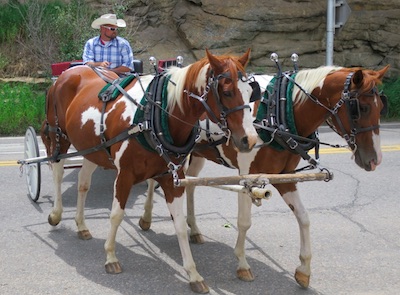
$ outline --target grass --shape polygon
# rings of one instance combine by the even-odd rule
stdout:
[[[389,104],[389,112],[387,116],[383,119],[394,121],[392,120],[399,120],[400,118],[400,76],[399,78],[386,81],[384,83],[380,88],[387,96],[389,101],[388,106]]]
[[[39,130],[42,123],[45,117],[45,90],[47,85],[20,83],[0,83],[0,136],[10,136],[23,135],[29,125],[35,128],[35,130]]]

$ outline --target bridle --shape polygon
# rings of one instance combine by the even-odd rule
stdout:
[[[365,96],[372,96],[379,95],[385,107],[384,109],[387,108],[387,97],[382,93],[378,93],[376,86],[372,88],[371,93],[363,93],[361,94],[357,91],[350,91],[351,79],[354,73],[350,73],[346,78],[340,100],[335,105],[333,108],[329,108],[320,102],[317,97],[308,92],[296,82],[286,73],[282,73],[290,80],[307,96],[315,103],[322,107],[329,112],[326,121],[329,126],[337,133],[346,140],[347,144],[354,153],[357,148],[355,136],[358,134],[373,130],[378,129],[380,125],[374,125],[363,128],[359,127],[357,123],[361,116],[360,105],[358,97],[362,95]],[[344,105],[347,111],[347,116],[350,126],[350,132],[347,132],[341,119],[338,114],[339,110]],[[340,133],[332,122],[332,117],[334,117],[339,127]]]
[[[231,73],[227,72],[215,76],[212,68],[209,72],[209,78],[204,93],[200,96],[186,90],[183,91],[189,95],[187,96],[194,98],[202,103],[208,114],[211,120],[217,124],[219,128],[223,131],[225,137],[230,138],[230,131],[227,124],[227,117],[234,112],[239,111],[245,109],[250,109],[249,104],[240,105],[230,109],[225,106],[221,101],[221,99],[218,90],[219,81],[224,78],[232,80]],[[215,98],[218,109],[220,114],[219,119],[210,107],[207,102],[208,95],[211,90]],[[248,82],[253,90],[252,95],[249,101],[253,101],[256,99],[257,93],[261,93],[259,84],[255,81]],[[244,81],[249,80],[238,70],[238,78]]]
[[[329,117],[326,122],[333,130],[344,138],[349,146],[353,152],[357,149],[356,140],[355,138],[357,134],[374,130],[379,129],[380,125],[374,125],[367,127],[362,128],[358,126],[358,121],[361,117],[361,113],[360,104],[358,97],[361,96],[374,96],[378,94],[382,100],[385,105],[386,103],[383,98],[383,95],[378,93],[377,87],[375,86],[371,89],[370,93],[363,93],[361,94],[357,91],[350,91],[351,79],[354,73],[350,73],[346,78],[344,85],[344,89],[342,92],[341,98],[334,107],[331,112],[331,116],[335,117],[336,121],[339,126],[341,133],[337,130],[330,119]],[[344,105],[347,112],[347,116],[350,126],[350,133],[346,132],[342,122],[338,116],[338,112],[339,108]]]

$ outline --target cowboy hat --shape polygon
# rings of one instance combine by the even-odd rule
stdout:
[[[126,22],[122,19],[117,19],[116,15],[114,14],[104,14],[92,22],[91,27],[95,29],[99,29],[101,25],[115,25],[119,27],[126,27]]]

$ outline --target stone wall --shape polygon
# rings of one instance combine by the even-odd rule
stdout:
[[[137,29],[135,40],[131,40],[137,57],[146,62],[149,56],[153,55],[159,59],[171,58],[180,55],[184,56],[186,65],[204,56],[206,47],[216,54],[229,53],[242,54],[249,46],[252,50],[251,61],[248,68],[255,72],[274,73],[275,69],[269,57],[272,52],[277,52],[286,70],[291,68],[290,56],[294,51],[300,55],[300,68],[317,67],[326,63],[326,0],[231,0],[227,1],[205,0],[125,0],[125,4],[128,9],[125,18],[131,28]],[[335,35],[334,50],[334,64],[342,66],[360,66],[377,69],[391,63],[390,76],[396,77],[400,75],[400,0],[346,0],[353,11],[341,32]],[[102,13],[108,12],[109,1],[91,0],[91,4]]]

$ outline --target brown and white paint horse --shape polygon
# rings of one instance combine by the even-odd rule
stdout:
[[[124,132],[136,130],[133,125],[134,116],[139,106],[132,101],[140,102],[147,88],[154,76],[150,75],[133,80],[126,88],[127,94],[121,95],[104,106],[97,96],[106,83],[88,66],[77,66],[64,72],[50,88],[47,97],[47,119],[44,123],[41,134],[49,157],[53,157],[52,167],[56,193],[54,207],[48,218],[51,225],[57,225],[61,220],[63,210],[61,192],[61,184],[64,171],[64,156],[71,144],[79,151],[84,151],[101,146],[102,141],[113,139]],[[184,68],[173,67],[164,74],[170,81],[167,86],[167,121],[174,146],[181,147],[187,143],[199,118],[206,112],[226,123],[227,127],[226,133],[239,151],[248,153],[256,143],[257,135],[252,123],[252,115],[248,104],[254,88],[246,78],[245,67],[249,60],[250,48],[242,57],[228,55],[218,56],[212,55],[207,49],[205,58]],[[133,136],[117,141],[107,148],[101,148],[84,155],[83,165],[79,173],[76,221],[79,238],[90,239],[91,235],[85,223],[84,216],[85,199],[91,183],[91,176],[97,166],[118,170],[114,185],[114,193],[110,221],[111,227],[105,245],[106,259],[105,268],[108,273],[120,273],[122,269],[115,253],[115,243],[117,230],[123,218],[125,206],[132,186],[149,178],[155,178],[163,189],[168,207],[174,223],[183,260],[183,267],[187,271],[192,290],[201,293],[208,292],[208,287],[203,278],[197,271],[189,246],[183,209],[183,188],[174,186],[171,170],[180,178],[184,178],[184,174],[180,166],[183,157],[177,158],[175,153],[170,155],[171,162],[167,163],[159,154],[144,147]],[[117,76],[107,76],[113,79]]]
[[[383,107],[377,88],[389,66],[379,71],[366,70],[353,68],[329,67],[321,67],[317,69],[302,70],[298,72],[295,81],[314,97],[315,101],[295,87],[293,91],[293,109],[295,121],[295,125],[300,136],[306,137],[313,133],[326,119],[331,118],[335,128],[342,137],[351,134],[355,136],[349,144],[352,150],[354,159],[358,166],[367,171],[373,171],[382,161],[379,132],[380,113]],[[239,153],[233,149],[232,145],[227,146],[222,144],[216,147],[203,148],[208,145],[206,133],[202,132],[202,149],[197,149],[192,153],[191,160],[186,172],[186,176],[198,176],[205,163],[205,159],[211,160],[219,164],[222,162],[216,156],[220,157],[232,168],[237,168],[240,175],[249,174],[266,173],[270,174],[289,173],[295,170],[301,159],[300,155],[291,152],[287,150],[277,150],[268,145],[258,146],[264,144],[260,138],[256,147],[249,153]],[[300,263],[295,272],[295,280],[303,287],[308,288],[311,272],[311,248],[309,227],[310,223],[307,211],[302,202],[295,183],[273,184],[295,216],[299,225],[300,233]],[[246,234],[251,225],[251,213],[252,199],[243,193],[238,194],[238,236],[234,252],[238,259],[237,277],[245,281],[253,281],[254,277],[245,256],[245,244]],[[203,243],[204,239],[196,223],[194,209],[194,186],[186,186],[187,200],[187,222],[190,228],[190,240],[195,243]],[[352,124],[346,104],[342,103],[344,84],[350,73],[353,73],[349,86],[350,94],[353,98],[358,100],[360,108],[360,117]],[[149,229],[151,224],[151,214],[154,182],[150,182],[144,212],[139,223],[143,230]],[[210,128],[217,130],[217,126],[211,124]],[[356,127],[356,132],[352,133],[351,126]],[[337,115],[331,117],[334,109]],[[268,75],[261,78],[268,80]]]

